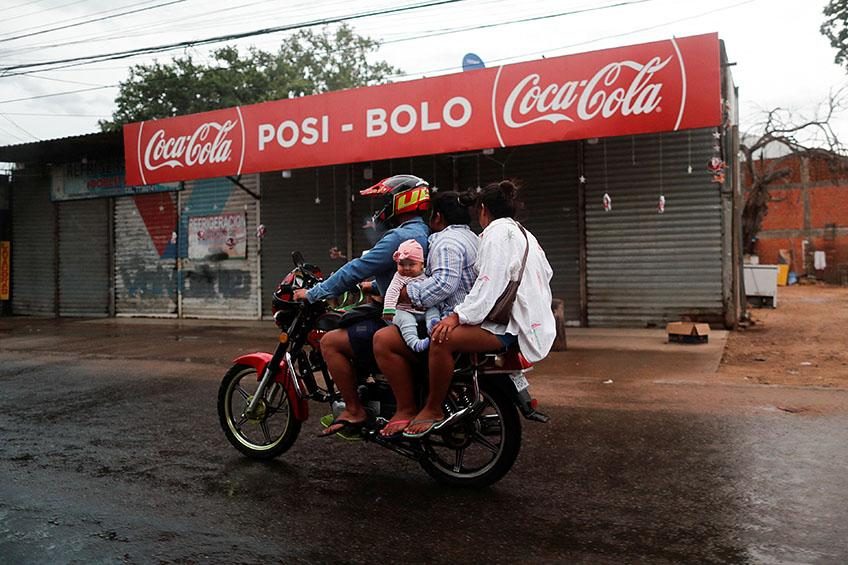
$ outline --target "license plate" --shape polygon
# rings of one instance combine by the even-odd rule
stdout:
[[[529,384],[525,376],[521,373],[514,373],[509,376],[512,380],[517,391],[520,392],[528,388]]]

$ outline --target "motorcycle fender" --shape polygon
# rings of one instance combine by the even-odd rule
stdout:
[[[291,406],[293,418],[298,421],[305,421],[308,417],[308,403],[306,399],[298,397],[296,390],[287,369],[281,366],[276,372],[276,376],[275,380],[283,386],[288,394],[288,398],[292,401]],[[255,352],[240,356],[234,360],[234,364],[246,365],[255,368],[257,372],[257,379],[260,379],[267,365],[271,360],[273,356],[269,353],[265,352]]]

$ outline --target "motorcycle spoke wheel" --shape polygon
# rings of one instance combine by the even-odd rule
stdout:
[[[422,467],[432,476],[442,482],[458,486],[486,486],[499,480],[511,467],[517,457],[520,446],[521,425],[515,406],[507,395],[495,387],[484,387],[482,392],[484,404],[476,416],[469,420],[459,422],[450,428],[433,433],[422,440],[426,456],[421,462]],[[461,391],[453,397],[462,398]]]
[[[260,400],[253,415],[248,416],[244,414],[258,389],[257,371],[252,367],[235,366],[227,373],[220,387],[218,408],[221,425],[230,443],[246,455],[260,459],[272,458],[286,451],[296,439],[300,429],[300,423],[295,420],[291,411],[288,394],[283,386],[275,382],[267,387]]]

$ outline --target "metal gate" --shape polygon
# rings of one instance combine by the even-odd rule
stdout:
[[[259,292],[259,259],[256,234],[258,214],[258,201],[228,178],[216,178],[187,182],[180,198],[179,255],[182,259],[181,274],[181,313],[183,317],[257,319],[260,315]],[[237,219],[245,228],[244,241],[231,241],[232,249],[229,254],[224,252],[209,254],[202,258],[190,256],[190,226],[193,218],[199,223],[203,217]],[[239,183],[253,194],[259,195],[259,175],[248,175],[240,178]]]
[[[50,199],[50,177],[32,173],[16,178],[12,185],[12,234],[11,257],[12,283],[12,312],[16,315],[33,315],[52,316],[56,314],[56,254],[55,231],[55,208]]]
[[[153,316],[176,317],[178,312],[177,279],[177,193],[158,193],[115,198],[114,214],[115,250],[115,308],[117,316]]]
[[[573,142],[526,146],[495,150],[490,155],[478,154],[462,160],[463,186],[477,186],[512,178],[520,183],[519,199],[524,203],[525,209],[519,213],[519,218],[535,236],[544,250],[553,270],[551,285],[553,297],[564,300],[566,320],[571,324],[580,324],[579,261],[577,144]]]
[[[706,164],[713,154],[712,130],[694,130],[681,132],[604,139],[585,146],[588,321],[590,326],[644,327],[658,325],[687,316],[708,321],[722,321],[722,218],[719,186],[712,182]],[[613,207],[604,212],[603,196],[608,193]],[[665,197],[665,213],[657,213],[660,195]]]
[[[57,202],[59,234],[59,315],[64,316],[108,316],[110,307],[110,241],[109,200],[104,198],[84,200]]]
[[[329,249],[335,247],[345,253],[347,234],[347,213],[346,188],[348,184],[348,166],[343,166],[300,169],[289,171],[285,179],[280,172],[262,174],[262,222],[266,229],[264,238],[261,243],[263,283],[262,300],[264,315],[270,315],[271,293],[282,278],[293,266],[291,257],[292,251],[301,251],[307,261],[320,267],[325,276],[345,263],[342,259],[330,260]]]

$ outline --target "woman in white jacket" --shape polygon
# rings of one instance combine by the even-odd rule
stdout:
[[[550,282],[552,271],[544,252],[533,235],[525,229],[526,239],[514,217],[518,208],[517,188],[511,181],[505,180],[485,187],[478,197],[477,208],[480,224],[483,228],[477,260],[478,277],[471,291],[451,315],[443,319],[432,331],[429,355],[429,396],[423,408],[404,431],[404,436],[414,438],[422,437],[437,429],[444,416],[441,406],[448,391],[454,367],[454,354],[460,352],[488,352],[502,350],[518,343],[523,354],[530,362],[537,362],[547,355],[555,337],[555,321],[552,313]],[[525,269],[506,326],[486,319],[510,280],[517,280],[526,249],[528,251]]]

